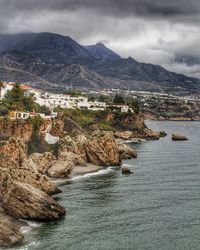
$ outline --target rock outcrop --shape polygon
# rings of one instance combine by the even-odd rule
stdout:
[[[67,161],[63,161],[62,159],[58,159],[58,161],[57,159],[53,165],[52,163],[52,167],[48,169],[47,173],[50,177],[59,178],[63,178],[68,177],[68,174],[69,176],[71,172],[74,166],[75,166],[73,162]]]
[[[118,131],[114,133],[114,135],[117,139],[118,138],[125,140],[131,139],[133,136],[133,132],[131,131]]]
[[[27,158],[25,145],[19,140],[17,138],[11,137],[8,141],[3,143],[0,147],[1,160],[0,163],[0,180],[2,183],[2,174],[5,169],[7,173],[9,173],[12,178],[13,179],[20,182],[29,184],[36,188],[38,188],[45,192],[49,194],[53,194],[61,192],[58,188],[47,176],[40,174],[37,170],[37,166],[32,160]]]
[[[132,171],[127,167],[122,167],[121,171],[122,169],[122,174],[132,174],[134,172],[130,172]]]
[[[45,192],[50,195],[56,194],[61,192],[61,191],[57,186],[57,185],[50,180],[46,175],[43,175],[37,172],[29,170],[29,169],[20,168],[14,169],[16,168],[14,168],[7,169],[8,174],[9,173],[13,180],[15,180],[19,182],[28,184]],[[1,177],[0,179],[2,179]]]
[[[76,136],[80,134],[84,134],[85,133],[81,127],[75,122],[71,118],[62,116],[60,118],[55,121],[50,131],[51,135],[55,136],[59,136],[61,138],[65,136],[65,135]]]
[[[173,133],[172,136],[172,140],[177,141],[184,141],[189,139],[182,134],[177,133]]]
[[[166,137],[167,135],[168,134],[164,131],[159,131],[160,137]]]
[[[18,218],[26,219],[49,220],[54,220],[65,214],[65,209],[60,205],[52,198],[44,192],[28,184],[23,183],[13,180],[9,174],[5,174],[3,181],[3,206],[6,212],[11,215]]]
[[[52,161],[56,160],[55,154],[54,156],[51,152],[46,152],[44,153],[33,153],[30,157],[29,159],[33,161],[32,162],[35,164],[35,168],[36,167],[38,172],[44,174],[46,173],[48,169],[52,166]]]
[[[32,134],[32,126],[31,122],[23,120],[12,120],[5,118],[1,118],[0,121],[0,138],[4,139],[4,138],[6,139],[10,137],[14,137],[19,138],[24,142],[28,142],[29,141]]]
[[[71,162],[76,166],[80,166],[85,167],[87,165],[85,160],[83,158],[82,159],[80,155],[75,154],[71,152],[61,152],[59,156],[59,159],[63,161],[67,161]]]
[[[118,148],[121,160],[122,159],[126,159],[137,158],[137,153],[134,149],[127,145],[119,142],[118,144]]]
[[[90,163],[94,163],[94,164],[102,166],[119,165],[121,164],[121,159],[120,159],[118,147],[113,135],[113,133],[109,132],[103,132],[95,134],[84,144],[85,153],[86,151],[87,161]]]
[[[0,247],[10,247],[21,241],[22,241],[23,237],[22,233],[19,231],[21,230],[9,222],[5,220],[2,221],[0,221]]]
[[[6,168],[9,167],[17,167],[21,165],[23,161],[27,158],[26,153],[26,147],[24,143],[18,139],[14,137],[10,137],[8,141],[1,141],[0,150],[1,161],[0,162],[0,167]]]

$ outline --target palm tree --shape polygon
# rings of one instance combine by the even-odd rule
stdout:
[[[3,81],[0,80],[0,101],[2,97],[1,98],[2,91],[2,87],[3,89],[4,85]]]

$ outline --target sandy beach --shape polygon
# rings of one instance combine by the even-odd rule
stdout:
[[[104,168],[102,166],[98,166],[93,164],[87,164],[87,166],[85,167],[79,166],[75,166],[72,171],[70,175],[69,176],[70,179],[74,177],[74,176],[83,175],[89,173],[93,173],[98,171]]]

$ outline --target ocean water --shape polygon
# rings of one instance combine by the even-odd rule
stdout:
[[[132,145],[138,152],[138,159],[124,161],[124,164],[128,165],[135,174],[129,175],[122,175],[119,168],[109,168],[98,173],[86,175],[62,184],[63,193],[56,197],[62,205],[67,208],[67,216],[56,222],[46,223],[33,223],[29,229],[25,228],[25,237],[24,244],[13,249],[28,250],[41,250],[45,249],[52,250],[135,250],[195,250],[200,249],[200,122],[147,122],[150,127],[168,132],[168,136],[157,141],[151,141]],[[183,132],[190,140],[178,142],[171,141],[171,132]]]

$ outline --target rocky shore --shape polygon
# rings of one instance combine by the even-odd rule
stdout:
[[[137,153],[132,148],[116,139],[121,138],[125,140],[136,137],[142,138],[142,134],[149,139],[157,139],[161,136],[160,132],[156,132],[152,131],[146,127],[138,130],[116,132],[96,130],[89,133],[84,130],[77,124],[73,121],[69,119],[61,119],[53,122],[55,126],[52,126],[52,135],[60,136],[60,140],[49,151],[28,153],[28,144],[32,137],[31,133],[34,131],[32,127],[23,123],[19,123],[21,128],[16,127],[17,134],[11,129],[12,123],[4,127],[5,135],[8,139],[2,140],[0,144],[0,199],[2,203],[2,208],[3,214],[0,218],[0,246],[4,247],[11,246],[23,240],[23,236],[18,226],[14,225],[12,220],[8,220],[8,215],[18,219],[49,221],[56,220],[66,214],[66,209],[53,198],[53,195],[62,192],[54,180],[57,178],[72,178],[73,176],[96,171],[109,166],[120,166],[123,159],[128,159],[137,157]],[[24,139],[22,135],[24,127],[29,129]],[[40,132],[45,130],[40,128],[38,134],[44,140],[43,134]],[[4,133],[1,131],[1,138]],[[1,121],[0,126],[4,123]]]

